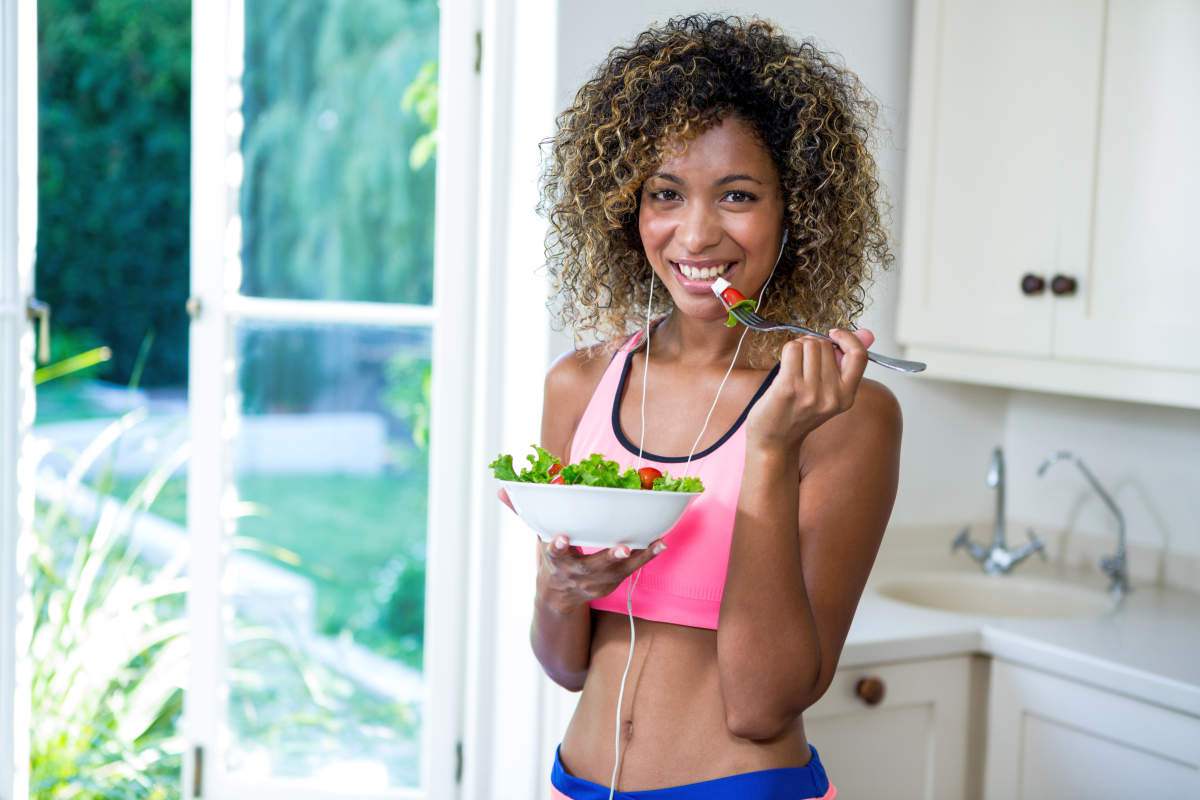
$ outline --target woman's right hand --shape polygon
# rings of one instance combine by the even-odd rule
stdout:
[[[538,581],[538,592],[542,599],[557,611],[565,613],[611,593],[626,578],[666,549],[667,545],[659,538],[648,547],[635,550],[624,544],[584,555],[579,547],[571,546],[567,535],[559,533],[550,543],[538,539],[540,553]],[[498,493],[499,499],[516,513],[506,492],[502,487]]]

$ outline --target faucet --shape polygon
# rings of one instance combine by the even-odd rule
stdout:
[[[988,486],[997,490],[997,507],[991,548],[986,548],[972,541],[969,536],[969,526],[963,528],[952,542],[951,552],[964,547],[975,561],[980,563],[984,572],[990,574],[1007,574],[1035,551],[1046,561],[1045,546],[1030,529],[1026,529],[1030,542],[1011,551],[1007,546],[1005,536],[1005,475],[1003,453],[998,445],[993,451],[986,481]]]
[[[1124,517],[1120,509],[1079,457],[1068,451],[1056,451],[1039,466],[1037,473],[1039,477],[1043,476],[1050,466],[1060,460],[1067,459],[1074,461],[1087,480],[1116,518],[1118,523],[1118,541],[1116,553],[1111,556],[1101,557],[1099,564],[1101,571],[1110,578],[1108,590],[1119,600],[1130,591],[1126,551],[1126,530]]]

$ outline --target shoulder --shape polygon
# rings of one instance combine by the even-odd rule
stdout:
[[[842,416],[853,415],[852,418],[868,423],[888,427],[898,427],[902,425],[902,412],[899,401],[888,386],[873,379],[863,378],[860,383],[854,403]]]
[[[602,342],[581,348],[564,351],[548,367],[545,379],[546,398],[561,402],[578,395],[581,391],[595,388],[620,345],[619,343]]]
[[[620,342],[605,342],[563,352],[548,367],[545,378],[542,418],[542,446],[565,461],[568,459],[570,446],[575,430],[607,368],[620,346]]]
[[[897,398],[886,384],[864,377],[860,382],[854,401],[850,408],[828,420],[809,434],[801,448],[801,460],[805,471],[821,462],[840,457],[898,457],[903,425],[902,409]]]

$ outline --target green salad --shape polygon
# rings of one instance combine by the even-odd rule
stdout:
[[[594,453],[576,464],[564,464],[554,455],[534,444],[535,455],[527,455],[530,466],[516,472],[511,455],[500,455],[489,465],[497,479],[522,482],[588,486],[682,492],[703,492],[701,479],[691,476],[675,478],[652,467],[643,467],[639,470],[629,467],[622,472],[618,463],[605,458],[602,454]]]

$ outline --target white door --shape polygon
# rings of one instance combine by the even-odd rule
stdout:
[[[1195,346],[1200,330],[1195,298],[1200,295],[1200,261],[1189,237],[1200,214],[1200,121],[1200,45],[1200,4],[1139,0],[1115,0],[1108,4],[1103,88],[1100,103],[1095,209],[1090,251],[1060,265],[1063,273],[1076,281],[1073,293],[1055,298],[1055,358],[1152,367],[1161,369],[1200,371],[1200,351]]]
[[[36,3],[7,0],[0,2],[0,635],[4,636],[0,646],[0,798],[28,797],[29,729],[29,699],[27,671],[22,664],[29,634],[28,603],[22,602],[28,585],[22,555],[29,551],[19,544],[30,536],[33,505],[32,468],[27,436],[33,417],[32,371],[34,360],[34,337],[26,315],[33,292],[34,243],[36,238],[37,164]]]
[[[901,341],[1008,355],[1050,356],[1053,319],[1052,277],[1061,264],[1077,264],[1086,254],[1092,180],[1092,159],[1101,53],[1103,3],[1098,0],[1046,3],[1035,0],[995,3],[984,0],[923,0],[916,5],[909,138],[910,155],[905,198],[904,269],[912,273],[904,282],[898,322]]]
[[[961,798],[969,796],[971,757],[969,752],[971,701],[972,656],[839,668],[826,694],[803,714],[806,735],[818,752],[832,784],[838,788],[838,797],[884,798]],[[874,681],[876,694],[860,693],[859,682],[864,679]]]
[[[471,269],[475,162],[475,7],[461,3],[411,3],[246,3],[231,0],[193,6],[191,331],[189,392],[193,450],[188,479],[193,667],[184,715],[190,750],[184,766],[185,795],[220,798],[451,798],[457,796],[464,617],[463,594],[467,522],[462,463],[469,454],[472,321],[458,306]],[[421,155],[434,139],[405,140],[413,109],[425,115],[436,98],[436,174]],[[395,205],[425,202],[437,224],[398,231],[384,225]]]
[[[984,800],[1013,800],[1020,798],[1154,797],[1181,800],[1200,797],[1200,718],[998,659],[993,661],[989,691],[984,790]]]

